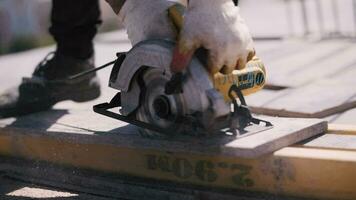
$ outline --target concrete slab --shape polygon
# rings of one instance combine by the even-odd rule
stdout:
[[[327,128],[327,123],[321,120],[313,119],[290,119],[267,117],[262,118],[274,123],[274,128],[239,139],[235,136],[218,136],[202,138],[198,137],[179,136],[166,139],[152,139],[140,137],[138,128],[132,125],[99,115],[89,110],[72,110],[54,110],[30,115],[13,119],[0,120],[0,134],[18,135],[20,138],[22,134],[31,135],[38,137],[51,137],[74,142],[99,143],[121,147],[143,149],[152,149],[179,152],[194,153],[213,155],[221,154],[239,157],[256,157],[264,155],[322,133],[326,132]]]

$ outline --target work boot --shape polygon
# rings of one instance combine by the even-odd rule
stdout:
[[[90,74],[70,81],[68,79],[69,77],[84,71],[89,70],[94,68],[93,58],[85,59],[83,60],[61,55],[58,53],[50,53],[44,60],[39,63],[31,78],[23,78],[22,82],[18,87],[10,89],[0,96],[0,118],[11,117],[33,113],[50,109],[55,103],[66,100],[72,100],[76,102],[83,102],[92,100],[100,96],[100,86],[99,81],[95,73]]]

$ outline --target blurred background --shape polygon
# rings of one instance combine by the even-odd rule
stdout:
[[[49,34],[48,30],[50,23],[51,0],[0,0],[0,54],[12,53],[42,46],[53,44],[53,40]],[[116,16],[108,5],[104,0],[100,0],[103,22],[103,23],[100,27],[100,32],[105,32],[117,29],[119,28],[119,24],[117,23]]]
[[[241,11],[256,39],[277,39],[295,37],[302,37],[322,39],[339,38],[356,39],[356,0],[240,0]],[[25,50],[41,46],[52,44],[53,42],[47,31],[49,26],[49,15],[51,7],[51,0],[0,0],[0,54],[6,54]],[[101,2],[103,23],[100,28],[100,32],[105,32],[120,28],[115,16],[104,0],[100,0]]]
[[[356,0],[240,0],[241,13],[250,29],[255,41],[255,49],[267,68],[267,84],[264,90],[247,97],[247,101],[253,112],[260,114],[286,117],[312,117],[323,118],[334,123],[356,124]],[[51,0],[0,0],[0,93],[8,88],[19,84],[22,77],[31,76],[34,67],[50,52],[55,50],[52,39],[47,30],[50,25],[49,18],[51,7]],[[131,47],[125,31],[119,23],[117,17],[105,1],[100,0],[103,22],[95,39],[95,65],[99,66],[114,59],[117,52],[128,51]],[[117,92],[107,87],[107,80],[109,80],[110,68],[98,72],[102,85],[102,97],[97,100],[99,104],[111,98]],[[80,105],[69,102],[64,102],[56,105],[56,108],[68,109],[81,107],[88,110],[95,102]]]
[[[256,36],[265,37],[263,36],[296,37],[316,37],[321,39],[340,38],[355,38],[356,34],[356,0],[266,0],[262,1],[254,0],[241,0],[241,11],[251,29],[252,33]]]

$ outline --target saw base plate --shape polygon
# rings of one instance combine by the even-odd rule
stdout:
[[[238,133],[240,134],[235,135],[230,131],[227,129],[222,129],[221,132],[222,134],[234,137],[237,139],[243,138],[246,137],[259,133],[261,133],[268,130],[273,129],[273,126],[266,126],[253,124],[248,126],[243,130]]]

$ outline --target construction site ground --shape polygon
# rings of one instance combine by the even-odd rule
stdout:
[[[155,169],[142,172],[147,177],[141,177],[139,171],[135,177],[127,176],[119,170],[131,170],[114,157],[126,156],[128,161],[127,166],[134,163],[133,170],[140,169],[137,159],[140,152],[129,149],[117,149],[107,144],[104,138],[98,145],[86,141],[85,135],[89,132],[101,132],[98,137],[105,138],[113,134],[118,121],[91,114],[93,105],[108,101],[115,95],[116,91],[107,87],[111,67],[98,72],[102,85],[102,96],[97,100],[80,104],[69,101],[59,103],[52,110],[27,116],[0,120],[0,151],[3,155],[0,159],[0,199],[31,199],[35,198],[50,199],[200,199],[282,199],[313,198],[356,199],[356,191],[354,191],[356,163],[356,48],[353,41],[347,39],[309,40],[287,39],[289,40],[256,40],[256,52],[266,65],[268,76],[266,89],[254,95],[247,97],[247,102],[255,113],[266,115],[299,118],[320,118],[326,120],[331,124],[326,132],[301,143],[295,144],[255,159],[232,159],[230,155],[223,155],[213,158],[202,155],[187,155],[177,152],[145,152],[145,156],[166,156],[170,159],[187,159],[191,164],[202,160],[207,163],[214,162],[222,168],[228,164],[243,172],[251,170],[250,179],[237,179],[237,187],[230,188],[225,180],[209,183],[209,177],[198,176],[193,180],[188,180],[173,176],[175,172],[167,172],[163,175]],[[30,76],[34,68],[54,47],[48,47],[0,57],[0,92],[19,83],[24,76]],[[95,47],[97,66],[113,60],[117,52],[128,51],[131,47],[124,30],[100,35],[96,38]],[[70,141],[61,138],[61,133],[77,133]],[[232,172],[221,169],[220,174],[227,177],[237,175]],[[127,126],[119,131],[126,132],[132,131],[131,126]],[[99,119],[107,121],[105,125],[95,124]],[[39,152],[42,147],[48,148],[48,152]],[[76,127],[71,126],[72,120],[76,121]],[[44,138],[35,135],[40,131]],[[156,176],[163,180],[150,179]],[[81,145],[75,145],[76,138]]]

